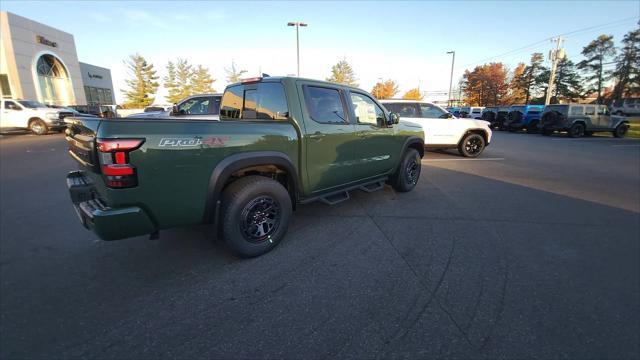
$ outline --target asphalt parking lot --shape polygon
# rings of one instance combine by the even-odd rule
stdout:
[[[415,191],[398,195],[388,188],[372,194],[353,192],[351,200],[332,207],[318,203],[299,207],[285,241],[270,254],[250,260],[235,259],[221,242],[213,240],[208,227],[182,228],[163,232],[157,241],[140,238],[104,243],[80,226],[67,195],[65,173],[75,168],[61,135],[0,137],[0,359],[101,358],[386,358],[390,357],[511,358],[638,358],[640,351],[640,140],[599,137],[576,139],[496,132],[493,143],[477,161],[460,158],[456,153],[429,152],[423,162],[422,177]]]

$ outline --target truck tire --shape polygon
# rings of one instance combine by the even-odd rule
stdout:
[[[614,131],[613,132],[613,136],[617,138],[621,138],[625,137],[629,127],[628,124],[623,123],[623,124],[618,125]]]
[[[554,131],[551,129],[547,129],[543,128],[541,132],[543,136],[550,136],[552,135]]]
[[[409,148],[404,154],[396,172],[392,175],[390,183],[394,190],[398,192],[407,192],[412,190],[416,185],[419,179],[421,172],[421,159],[417,149]]]
[[[583,136],[584,135],[585,127],[583,124],[579,123],[575,123],[569,128],[568,133],[567,133],[569,137],[574,138],[579,138]]]
[[[461,155],[465,157],[474,158],[479,156],[483,151],[485,147],[485,141],[483,137],[479,134],[475,133],[469,133],[461,141],[458,146],[458,150]]]
[[[266,177],[253,175],[244,177],[234,182],[223,191],[222,200],[222,231],[223,239],[234,252],[243,257],[253,257],[261,255],[275,248],[285,236],[292,214],[292,202],[289,192],[278,182]]]
[[[526,129],[527,133],[533,133],[531,134],[538,133],[538,121],[536,120],[530,122]]]
[[[47,134],[49,130],[45,122],[40,119],[34,119],[29,122],[29,130],[36,135],[45,135]]]

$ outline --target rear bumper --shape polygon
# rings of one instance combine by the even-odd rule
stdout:
[[[83,171],[74,171],[67,174],[67,185],[71,199],[78,217],[85,228],[94,232],[103,240],[116,240],[153,233],[157,231],[156,227],[144,210],[137,206],[118,208],[112,208],[107,206],[103,201],[99,199],[93,183],[89,178],[85,176]]]

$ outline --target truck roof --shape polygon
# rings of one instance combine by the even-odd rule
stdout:
[[[337,85],[356,90],[367,92],[366,90],[356,87],[344,84],[315,79],[301,77],[289,76],[267,76],[263,77],[255,77],[251,78],[243,79],[239,82],[233,83],[226,86],[228,87],[233,86],[240,85],[247,82],[254,82],[250,80],[255,80],[255,82],[286,81],[293,81],[300,80],[330,85]]]

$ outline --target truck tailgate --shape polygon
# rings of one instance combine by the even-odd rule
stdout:
[[[98,118],[80,117],[69,117],[64,120],[67,124],[66,135],[66,139],[68,143],[70,155],[79,162],[82,166],[95,171],[98,169],[98,161],[95,149],[95,141],[97,132],[102,120]]]

